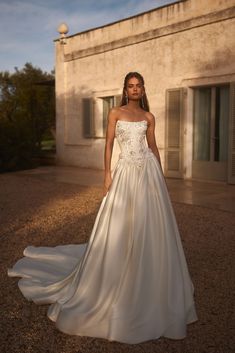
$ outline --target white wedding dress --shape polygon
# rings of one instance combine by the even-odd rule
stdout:
[[[48,317],[55,322],[58,329],[68,334],[74,335],[100,337],[108,340],[134,344],[163,336],[174,339],[185,338],[187,325],[197,320],[194,299],[194,287],[191,281],[174,213],[158,160],[147,146],[146,139],[147,121],[130,122],[118,120],[116,126],[116,137],[122,151],[113,173],[113,180],[110,190],[103,199],[88,242],[84,244],[72,244],[53,247],[27,247],[24,251],[24,256],[8,271],[8,275],[22,277],[19,281],[19,287],[24,296],[38,304],[49,304]]]

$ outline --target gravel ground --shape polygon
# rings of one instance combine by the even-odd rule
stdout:
[[[130,352],[137,353],[141,352],[152,353],[227,353],[234,352],[234,317],[232,317],[234,285],[234,276],[233,259],[234,239],[233,234],[235,223],[234,214],[227,212],[177,203],[173,203],[190,272],[195,288],[195,299],[199,321],[188,326],[188,337],[180,341],[162,338],[135,345],[112,342],[98,338],[71,336],[62,333],[56,329],[54,323],[49,320],[46,315],[48,305],[39,306],[27,301],[22,295],[17,286],[18,278],[8,278],[7,273],[7,268],[11,267],[22,255],[23,250],[27,245],[54,246],[59,244],[80,243],[87,241],[102,197],[102,190],[98,188],[88,188],[75,185],[35,179],[29,176],[10,174],[0,175],[1,249],[1,293],[0,348],[2,353],[87,353],[97,353],[101,352],[114,353]]]

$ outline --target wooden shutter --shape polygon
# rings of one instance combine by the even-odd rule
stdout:
[[[166,114],[165,147],[165,175],[169,177],[174,177],[183,178],[183,114],[183,88],[178,88],[176,89],[170,89],[166,91]]]
[[[93,99],[91,98],[84,98],[82,99],[83,113],[83,137],[84,137],[88,138],[93,137],[94,133],[93,134],[94,130],[93,111]]]
[[[230,108],[229,129],[229,142],[228,147],[229,145],[228,156],[228,183],[233,184],[235,184],[235,82],[230,83]]]

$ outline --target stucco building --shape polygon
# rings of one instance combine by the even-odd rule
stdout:
[[[235,0],[184,0],[159,8],[154,9],[120,21],[65,37],[65,44],[59,39],[55,41],[56,52],[57,160],[60,164],[98,168],[102,169],[107,113],[112,106],[119,104],[124,76],[130,71],[138,71],[144,76],[146,90],[151,112],[156,116],[156,138],[166,176],[179,178],[216,180],[235,183],[235,39]],[[120,150],[115,143],[113,165],[117,159]]]

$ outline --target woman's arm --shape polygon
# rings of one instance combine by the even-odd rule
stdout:
[[[117,112],[115,108],[112,108],[109,112],[108,117],[108,121],[106,133],[106,139],[104,157],[104,164],[105,168],[104,183],[103,191],[104,197],[108,191],[110,187],[112,182],[111,173],[111,160],[115,135],[115,129],[117,117]]]
[[[149,147],[152,151],[158,160],[162,170],[163,173],[163,171],[160,158],[159,150],[158,150],[155,138],[155,118],[152,113],[148,113],[148,126],[146,135],[147,141]]]

